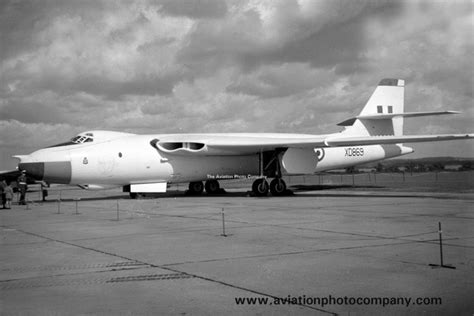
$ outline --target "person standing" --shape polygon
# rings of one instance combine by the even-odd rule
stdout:
[[[13,190],[10,184],[8,184],[4,189],[5,196],[6,200],[6,209],[10,209],[11,207],[11,202],[13,198]]]
[[[48,190],[46,188],[50,186],[46,183],[47,182],[41,181],[40,183],[42,194],[42,200],[45,201],[46,201],[46,197],[48,196]]]
[[[20,192],[20,197],[19,204],[22,205],[26,205],[25,197],[26,197],[27,184],[26,171],[24,170],[22,170],[21,174],[18,178],[17,180],[18,184],[18,188]]]
[[[3,209],[5,209],[6,201],[6,196],[5,189],[7,186],[7,185],[4,179],[0,183],[0,192],[1,196],[2,204]]]

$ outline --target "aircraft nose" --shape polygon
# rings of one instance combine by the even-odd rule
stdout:
[[[37,180],[43,180],[50,183],[69,184],[71,181],[71,174],[72,174],[70,161],[57,161],[55,162],[25,162],[18,165],[19,170],[25,170],[27,174],[33,177]]]

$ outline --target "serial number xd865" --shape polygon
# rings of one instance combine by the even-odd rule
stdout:
[[[360,156],[364,156],[364,148],[362,147],[348,147],[350,148],[345,148],[345,156],[348,157]]]

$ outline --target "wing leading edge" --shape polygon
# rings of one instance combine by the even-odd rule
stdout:
[[[277,137],[268,136],[260,137],[256,133],[253,137],[247,136],[234,136],[218,135],[216,134],[211,136],[203,135],[193,135],[192,140],[204,144],[199,150],[188,150],[184,148],[169,151],[163,150],[165,142],[176,143],[178,139],[169,138],[161,140],[160,144],[157,148],[170,154],[183,155],[242,155],[260,153],[258,152],[273,150],[280,148],[306,148],[337,147],[370,145],[397,144],[402,143],[430,142],[441,141],[470,139],[474,138],[474,134],[452,134],[430,135],[377,136],[351,136],[334,134],[328,135],[305,135],[282,137],[284,133]],[[187,141],[186,137],[180,137],[179,141],[183,142]]]

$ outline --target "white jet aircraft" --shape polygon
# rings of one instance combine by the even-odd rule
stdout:
[[[71,184],[87,189],[121,187],[133,197],[140,193],[165,192],[169,184],[189,183],[189,192],[199,194],[205,189],[207,193],[218,193],[220,188],[218,180],[238,178],[254,178],[252,190],[256,196],[266,196],[270,190],[273,196],[283,195],[287,187],[281,175],[309,174],[371,162],[412,153],[414,150],[402,143],[441,141],[473,138],[474,134],[424,135],[403,135],[404,118],[422,116],[460,113],[452,111],[432,112],[404,112],[404,80],[383,78],[359,115],[339,123],[345,129],[338,133],[320,135],[268,133],[172,134],[144,135],[97,130],[81,133],[68,142],[38,150],[29,155],[13,156],[21,160],[17,169],[25,170],[30,177],[50,183]],[[269,185],[266,178],[273,178]]]

